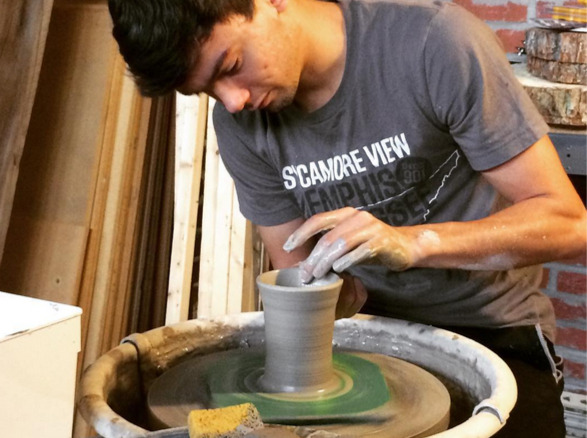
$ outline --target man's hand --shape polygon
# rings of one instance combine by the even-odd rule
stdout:
[[[274,268],[278,269],[297,265],[307,259],[310,255],[316,244],[316,240],[310,235],[304,241],[298,240],[295,247],[286,252],[283,248],[286,238],[301,229],[305,221],[300,218],[284,224],[270,227],[257,226],[271,259]],[[367,298],[367,292],[364,286],[360,280],[346,273],[339,274],[344,280],[337,304],[336,309],[336,317],[337,319],[350,317],[357,313],[363,306]]]
[[[330,230],[322,236],[307,259],[299,264],[302,271],[302,280],[307,282],[313,278],[319,278],[323,276],[331,269],[339,273],[351,266],[364,262],[376,260],[394,271],[402,271],[411,267],[413,263],[413,254],[407,238],[395,228],[377,219],[369,213],[348,207],[337,210],[318,214],[305,221],[289,238],[282,248],[286,251],[291,251],[303,244],[313,236],[323,231]]]
[[[360,279],[359,279],[348,274],[343,273],[339,275],[344,280],[336,307],[336,311],[335,315],[336,319],[347,318],[351,317],[360,311],[360,310],[366,301],[368,295],[366,290]]]

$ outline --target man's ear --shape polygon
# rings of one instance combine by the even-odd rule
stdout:
[[[279,13],[283,12],[286,9],[287,5],[287,0],[270,0],[271,3]]]

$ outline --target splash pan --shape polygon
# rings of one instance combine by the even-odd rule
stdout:
[[[83,417],[105,438],[126,437],[187,437],[187,428],[180,426],[156,432],[145,407],[149,391],[157,378],[167,371],[191,359],[229,350],[246,350],[264,347],[264,320],[262,312],[252,312],[206,320],[194,320],[133,335],[123,340],[122,344],[101,357],[85,371],[80,387],[78,406]],[[442,382],[450,394],[451,404],[449,429],[442,431],[426,431],[412,436],[431,436],[444,438],[489,437],[502,427],[516,401],[516,383],[511,371],[499,357],[478,343],[448,331],[424,325],[387,318],[358,315],[353,318],[337,321],[334,329],[333,348],[388,356],[408,362],[426,370]],[[308,430],[315,430],[318,426],[307,427],[301,426],[296,429],[299,436],[308,436]],[[344,436],[332,431],[330,437]]]

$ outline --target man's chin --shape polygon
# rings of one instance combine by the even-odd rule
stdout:
[[[279,112],[286,108],[286,107],[290,105],[276,104],[275,105],[271,104],[273,105],[268,105],[264,110],[268,112],[275,113]]]
[[[263,109],[273,113],[281,111],[291,106],[294,102],[293,96],[287,96],[283,97],[270,101],[268,105]]]

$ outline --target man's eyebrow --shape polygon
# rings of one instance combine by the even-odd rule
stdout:
[[[228,49],[225,49],[216,60],[215,64],[209,77],[205,80],[205,84],[202,88],[202,90],[198,90],[198,93],[203,91],[203,89],[207,88],[219,74],[223,64],[228,54]]]

